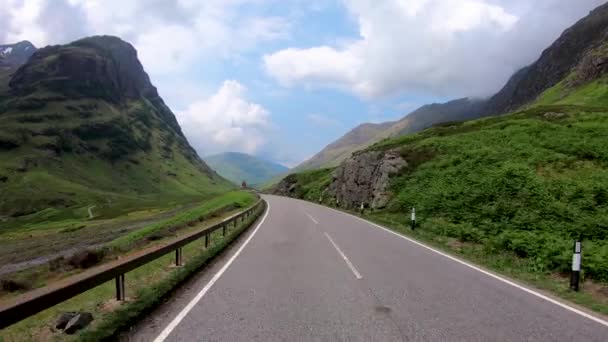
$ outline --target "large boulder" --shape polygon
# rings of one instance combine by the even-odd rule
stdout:
[[[356,154],[342,163],[334,172],[332,182],[327,192],[335,197],[342,207],[349,208],[357,208],[362,205],[365,207],[375,209],[384,207],[390,199],[390,177],[399,172],[402,168],[407,167],[408,163],[402,157],[398,151],[391,150],[387,151],[370,151]]]

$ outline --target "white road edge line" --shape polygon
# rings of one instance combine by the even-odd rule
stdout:
[[[313,217],[313,216],[306,212],[304,213],[316,224],[320,223]]]
[[[254,236],[265,221],[270,211],[270,205],[267,200],[267,205],[266,212],[262,219],[252,233],[236,252],[202,289],[167,326],[158,336],[153,342],[163,342],[192,309],[212,287],[247,245]]]
[[[554,304],[574,313],[608,327],[608,321],[607,321],[566,304],[528,288],[493,273],[487,271],[467,262],[455,257],[435,249],[415,240],[400,234],[382,226],[364,219],[351,214],[340,211],[336,209],[323,206],[315,203],[310,203],[315,205],[320,206],[357,219],[371,225],[404,239],[419,246],[427,249],[438,254],[472,269],[482,273],[495,279],[519,289],[544,300]]]
[[[344,260],[353,273],[357,279],[362,279],[361,275],[354,266],[348,258],[342,251],[327,232],[324,232],[325,235]]]

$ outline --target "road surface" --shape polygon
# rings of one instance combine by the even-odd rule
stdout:
[[[140,341],[422,341],[608,341],[608,322],[559,303],[471,267],[355,217],[303,201],[273,196],[263,196],[269,202],[269,209],[260,224],[249,231],[225,258],[215,265],[176,299],[168,302],[127,336],[127,340]]]

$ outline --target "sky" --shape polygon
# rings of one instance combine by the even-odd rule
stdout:
[[[143,65],[165,101],[174,112],[189,141],[202,157],[226,151],[246,152],[293,168],[360,123],[397,120],[422,105],[463,97],[485,97],[497,92],[516,70],[533,62],[562,32],[605,0],[213,0],[0,0],[0,44],[28,40],[38,47],[67,43],[86,36],[106,34],[118,36],[133,44]]]

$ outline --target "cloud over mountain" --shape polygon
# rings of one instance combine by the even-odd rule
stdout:
[[[334,87],[345,89],[365,98],[371,98],[403,92],[448,96],[487,95],[497,90],[514,71],[537,58],[541,50],[557,37],[562,30],[603,1],[599,0],[558,1],[554,0],[529,1],[525,0],[418,0],[411,1],[391,0],[379,2],[372,0],[344,0],[345,5],[358,26],[359,38],[341,44],[306,47],[289,47],[264,56],[264,66],[268,74],[287,87],[299,85]]]

